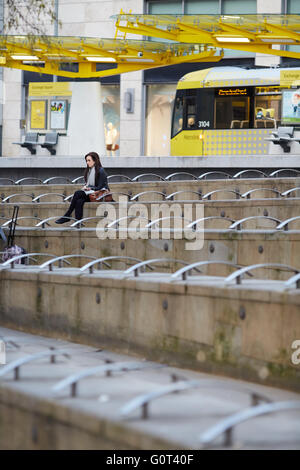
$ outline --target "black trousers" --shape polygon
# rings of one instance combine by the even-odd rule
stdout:
[[[85,194],[85,192],[81,190],[79,190],[74,193],[70,206],[68,210],[65,214],[66,217],[70,217],[74,209],[75,209],[75,217],[78,221],[79,220],[83,218],[83,206],[85,202],[89,201],[89,196]]]

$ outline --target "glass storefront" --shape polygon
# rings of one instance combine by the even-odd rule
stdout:
[[[105,141],[106,149],[106,156],[119,156],[120,134],[120,85],[102,85],[101,89],[102,91],[103,116],[104,124]]]
[[[173,103],[176,91],[176,84],[154,84],[147,86],[146,116],[145,135],[145,155],[150,156],[170,156],[170,134]]]

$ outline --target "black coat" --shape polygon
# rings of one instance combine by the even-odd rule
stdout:
[[[100,190],[104,188],[109,189],[107,177],[107,175],[103,167],[101,167],[100,166],[98,175],[96,175],[95,176],[95,186],[91,186],[89,187],[93,190]],[[98,176],[98,179],[97,177]]]

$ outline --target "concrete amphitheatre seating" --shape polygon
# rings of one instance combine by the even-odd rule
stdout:
[[[63,214],[69,203],[68,197],[81,187],[78,183],[49,181],[43,184],[3,184],[0,188],[0,225],[7,232],[13,204],[20,205],[20,218],[16,233],[16,243],[25,247],[29,254],[28,265],[0,264],[1,290],[0,294],[4,323],[48,335],[67,335],[70,339],[91,344],[101,344],[140,354],[146,357],[190,368],[218,373],[299,390],[299,369],[291,365],[289,348],[294,339],[300,338],[300,293],[296,282],[290,281],[300,271],[300,252],[299,185],[298,174],[286,178],[281,172],[268,178],[258,172],[255,178],[246,178],[247,173],[210,179],[207,175],[199,179],[186,174],[178,181],[174,175],[164,179],[142,175],[134,181],[111,182],[110,186],[115,200],[114,207],[119,208],[119,199],[131,208],[135,203],[142,204],[146,213],[139,214],[145,223],[142,230],[149,238],[133,240],[120,237],[123,220],[109,219],[111,238],[98,239],[95,228],[101,218],[96,215],[97,203],[85,204],[83,223],[73,221],[63,226],[56,226],[53,220]],[[183,216],[184,224],[197,232],[204,224],[204,244],[201,250],[186,250],[187,239],[177,239],[173,224]],[[163,215],[153,220],[149,215],[152,202],[171,207],[176,204],[179,212],[171,217],[167,225],[163,226]],[[185,203],[191,206],[190,218],[183,213]],[[171,226],[169,239],[162,238],[163,230]],[[204,206],[204,216],[197,217],[197,209]],[[250,272],[235,273],[247,266]],[[194,262],[202,263],[193,270]],[[138,268],[132,266],[146,262]]]

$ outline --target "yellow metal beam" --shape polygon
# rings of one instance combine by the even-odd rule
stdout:
[[[72,78],[81,77],[79,78],[103,77],[127,72],[164,66],[193,61],[219,61],[222,57],[222,53],[217,53],[216,49],[206,45],[180,44],[116,39],[47,37],[0,36],[0,66]]]
[[[300,59],[300,51],[289,51],[273,49],[271,45],[291,45],[300,46],[300,15],[270,15],[266,14],[248,15],[150,15],[132,14],[115,15],[118,20],[118,27],[136,34],[144,34],[148,31],[148,36],[158,37],[163,39],[176,41],[180,43],[203,44],[208,44],[215,47],[222,47],[229,49],[287,57]]]

